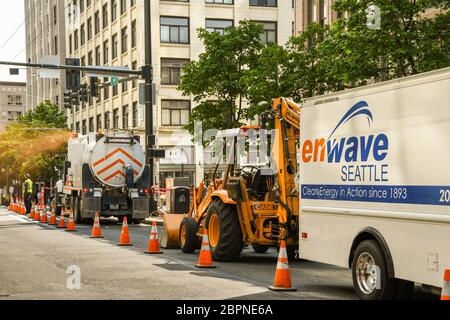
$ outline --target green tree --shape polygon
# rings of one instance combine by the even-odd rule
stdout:
[[[336,72],[343,69],[344,81],[351,85],[364,84],[367,79],[386,80],[411,75],[449,66],[450,42],[449,43],[450,26],[449,1],[434,0],[337,0],[334,5],[334,10],[347,13],[348,18],[343,18],[334,26],[329,36],[337,46],[333,56],[339,55],[341,63],[334,66]],[[380,9],[380,23],[379,28],[370,28],[367,24],[368,9],[372,4]],[[437,8],[442,10],[436,17],[424,18],[425,9]],[[343,64],[348,65],[347,69]]]
[[[45,101],[36,106],[34,110],[30,111],[23,116],[18,118],[18,122],[24,125],[36,128],[58,128],[63,129],[67,128],[67,117],[65,113],[61,112],[57,106],[49,101]]]
[[[242,21],[238,26],[227,28],[223,35],[203,29],[198,29],[198,35],[205,47],[205,51],[199,56],[198,60],[191,62],[184,67],[183,74],[179,88],[185,96],[193,96],[195,102],[199,105],[193,110],[189,125],[185,126],[189,132],[194,133],[194,122],[199,121],[203,122],[203,130],[213,129],[225,129],[237,127],[243,124],[250,116],[245,108],[245,102],[249,97],[248,79],[250,70],[254,69],[263,46],[260,41],[260,36],[263,31],[262,25],[247,21]]]

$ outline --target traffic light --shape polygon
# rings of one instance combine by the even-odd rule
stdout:
[[[88,89],[88,88],[87,84],[82,84],[79,91],[79,100],[82,102],[88,103],[89,102]]]
[[[70,90],[66,90],[65,92],[64,90],[64,107],[67,109],[71,109],[73,105],[72,104],[72,92]]]
[[[91,77],[90,80],[90,93],[92,97],[98,98],[99,96],[99,82],[97,77]]]
[[[71,99],[73,107],[74,106],[79,106],[80,102],[80,97],[78,92],[72,92]]]
[[[80,89],[81,81],[81,72],[78,70],[67,70],[66,73],[66,89],[75,91]],[[71,66],[80,66],[80,59],[74,58],[67,58],[66,61],[66,65]]]

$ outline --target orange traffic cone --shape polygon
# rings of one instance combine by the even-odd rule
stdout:
[[[119,244],[117,245],[122,246],[132,246],[133,244],[131,242],[129,234],[127,219],[128,218],[124,217],[122,230]]]
[[[94,224],[90,238],[104,238],[102,234],[100,223],[100,219],[99,214],[100,213],[96,212],[94,223]]]
[[[198,268],[216,268],[215,264],[214,266],[213,264],[210,246],[209,241],[208,232],[205,228],[204,233],[203,240],[199,259],[198,264],[195,266]]]
[[[22,204],[21,207],[20,211],[20,215],[25,215],[26,213],[26,208],[24,204]]]
[[[289,265],[285,240],[281,241],[278,262],[276,272],[275,274],[274,285],[269,287],[270,290],[275,291],[296,291],[298,290],[292,287]]]
[[[65,208],[62,208],[61,211],[60,219],[59,223],[57,227],[59,229],[66,229],[65,220]]]
[[[444,273],[444,282],[441,295],[441,300],[443,300],[450,301],[450,269],[446,269]]]
[[[67,225],[66,232],[75,232],[77,231],[76,226],[74,219],[73,211],[71,209],[70,211],[69,220]]]
[[[36,207],[37,206],[33,205],[30,213],[29,218],[33,220],[34,218],[35,213],[36,209]]]
[[[56,226],[58,225],[57,221],[56,212],[56,208],[53,206],[51,210],[51,215],[49,223],[50,226]]]
[[[35,212],[33,220],[37,222],[40,222],[41,218],[42,210],[39,206],[38,208]]]
[[[157,224],[155,220],[152,225],[151,233],[149,242],[148,246],[148,250],[144,253],[149,254],[162,254],[158,238],[158,235]]]
[[[40,219],[40,222],[44,224],[48,224],[48,216],[47,218],[48,207],[44,207],[44,209],[42,211]]]

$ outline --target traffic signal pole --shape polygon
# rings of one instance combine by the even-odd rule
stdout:
[[[153,92],[152,88],[153,84],[152,50],[152,37],[151,14],[151,0],[144,0],[144,13],[145,43],[145,69],[142,73],[145,80],[145,123],[146,145],[146,162],[150,168],[150,189],[155,185],[154,176],[155,163],[154,159],[155,155],[152,154],[155,148],[156,141],[154,133],[153,108]],[[156,203],[152,203],[152,207],[156,207]],[[156,208],[152,208],[154,211]]]

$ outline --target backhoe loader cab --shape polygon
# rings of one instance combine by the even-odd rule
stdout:
[[[244,245],[252,245],[255,251],[259,253],[264,253],[271,247],[278,247],[280,240],[286,240],[289,254],[292,258],[298,245],[298,228],[299,204],[298,189],[295,184],[297,172],[296,141],[300,124],[300,107],[290,99],[280,98],[273,101],[273,111],[275,115],[275,133],[271,140],[272,152],[262,163],[238,165],[236,159],[236,155],[240,155],[237,145],[239,141],[238,137],[247,137],[251,129],[259,129],[255,127],[246,127],[221,133],[217,136],[233,141],[231,147],[232,152],[228,155],[224,177],[219,184],[213,179],[203,199],[196,198],[190,216],[185,218],[182,224],[180,235],[183,252],[193,252],[199,245],[199,239],[206,228],[208,232],[211,249],[213,257],[216,261],[233,261],[239,259]],[[271,160],[271,164],[267,163],[267,159]]]

